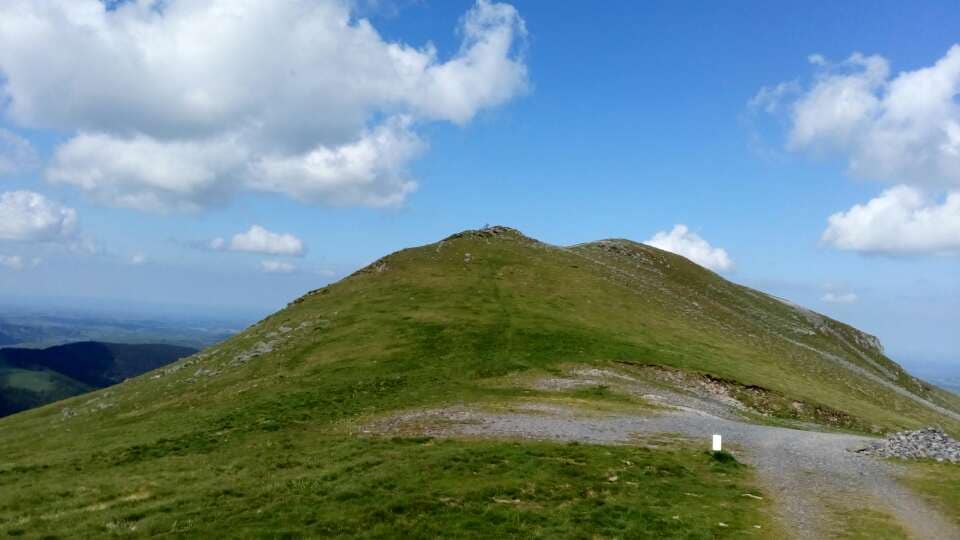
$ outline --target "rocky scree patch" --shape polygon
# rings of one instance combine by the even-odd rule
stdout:
[[[919,430],[898,432],[890,435],[884,440],[874,443],[859,452],[879,457],[887,457],[916,460],[925,459],[960,464],[960,442],[954,439],[938,428],[930,427]]]

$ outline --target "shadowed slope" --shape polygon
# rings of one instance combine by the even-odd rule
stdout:
[[[162,344],[119,344],[88,341],[40,349],[14,348],[0,349],[0,417],[83,393],[95,388],[102,388],[165,365],[194,353],[196,349]]]

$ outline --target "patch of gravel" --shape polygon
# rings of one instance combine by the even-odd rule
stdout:
[[[798,429],[752,424],[744,416],[745,408],[723,385],[656,368],[627,373],[612,369],[574,368],[561,377],[546,377],[527,383],[535,389],[560,391],[602,385],[668,407],[660,412],[591,414],[565,405],[524,403],[507,410],[478,409],[466,405],[411,411],[378,420],[362,428],[363,433],[414,433],[443,437],[496,437],[574,441],[598,444],[646,444],[664,436],[678,435],[700,441],[706,449],[713,434],[722,434],[726,448],[733,448],[738,458],[756,468],[760,480],[776,502],[776,510],[785,530],[800,539],[829,537],[833,531],[825,530],[832,507],[877,508],[890,513],[917,538],[960,538],[958,527],[897,481],[903,466],[869,457],[895,447],[912,451],[920,445],[957,444],[938,431],[924,430],[915,434],[898,434],[883,442],[871,437],[808,430],[805,424]]]
[[[960,463],[960,442],[952,438],[939,428],[929,427],[920,430],[900,432],[890,435],[882,441],[875,442],[859,452],[874,456],[904,459],[929,459],[941,462]]]
[[[576,368],[559,377],[546,377],[527,383],[535,389],[559,391],[602,385],[666,407],[658,412],[645,411],[598,414],[563,405],[524,402],[505,410],[478,409],[464,404],[445,408],[410,411],[378,420],[361,428],[362,433],[414,433],[442,437],[498,437],[582,442],[597,444],[652,444],[666,436],[681,436],[701,442],[706,450],[713,434],[722,434],[725,446],[757,470],[759,479],[773,498],[783,529],[799,539],[830,537],[835,531],[827,530],[832,507],[875,508],[892,514],[915,538],[960,538],[958,527],[899,482],[904,466],[870,457],[895,451],[905,456],[919,451],[942,453],[957,451],[957,443],[934,429],[895,435],[883,442],[874,437],[816,431],[814,425],[798,424],[799,429],[752,424],[744,417],[745,407],[720,384],[692,379],[666,370],[652,368],[629,374],[612,369]]]

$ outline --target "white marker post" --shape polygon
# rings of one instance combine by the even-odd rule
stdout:
[[[722,451],[722,439],[720,434],[714,434],[712,437],[712,451],[717,452]]]

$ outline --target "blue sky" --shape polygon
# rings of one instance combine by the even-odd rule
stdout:
[[[53,2],[41,14],[32,2],[13,0],[0,13],[0,193],[31,192],[0,202],[0,220],[20,219],[41,207],[49,212],[0,234],[0,296],[37,302],[61,298],[160,302],[264,314],[391,251],[485,224],[507,224],[550,243],[569,244],[615,236],[645,241],[682,223],[689,229],[669,245],[715,257],[721,248],[732,263],[719,269],[730,279],[780,295],[878,334],[896,359],[910,363],[960,361],[955,312],[960,305],[960,210],[948,199],[960,189],[960,162],[953,161],[951,132],[960,80],[951,47],[959,42],[957,8],[950,2],[844,2],[840,5],[751,2],[708,9],[693,2],[437,2],[263,2],[269,16],[249,17],[242,29],[250,50],[238,51],[216,2],[125,2],[107,13],[94,0]],[[48,32],[23,24],[26,13],[50,20]],[[276,30],[294,19],[296,29],[278,41]],[[194,53],[184,58],[167,46],[173,41]],[[304,249],[290,249],[283,235],[295,236]],[[255,224],[271,233],[266,237],[247,234]],[[934,96],[930,79],[947,89]]]

